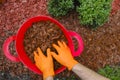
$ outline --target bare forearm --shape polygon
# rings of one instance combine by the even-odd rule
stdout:
[[[43,80],[54,80],[53,77],[54,76],[50,76],[45,79]]]
[[[86,67],[80,64],[76,64],[72,69],[72,71],[78,75],[82,80],[111,80],[100,75]]]

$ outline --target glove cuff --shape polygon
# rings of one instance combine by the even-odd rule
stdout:
[[[44,73],[43,71],[43,78],[44,80],[48,77],[50,76],[54,76],[55,75],[54,70],[50,70],[52,71],[47,71]]]
[[[72,70],[73,67],[77,64],[79,63],[77,61],[73,59],[74,60],[71,60],[67,68],[69,69],[67,70]]]

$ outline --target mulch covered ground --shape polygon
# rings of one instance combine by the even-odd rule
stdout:
[[[119,0],[115,0],[119,2],[116,2],[117,5],[114,5],[114,8],[109,20],[107,23],[100,27],[95,30],[90,29],[84,26],[81,26],[78,19],[78,14],[75,12],[74,11],[69,13],[69,14],[58,19],[58,18],[56,19],[60,22],[69,30],[75,31],[83,38],[84,44],[84,50],[82,54],[78,57],[74,58],[78,61],[84,65],[96,71],[106,65],[111,65],[111,66],[115,65],[120,64],[120,9],[120,5]],[[3,42],[10,36],[15,35],[23,22],[27,20],[29,18],[39,15],[48,15],[48,13],[46,9],[47,6],[46,5],[47,0],[7,0],[7,2],[1,5],[0,8],[0,80],[42,80],[41,76],[36,74],[29,70],[21,63],[14,63],[9,60],[5,57],[3,52],[2,49]],[[73,78],[76,80],[79,80],[74,73],[73,73],[66,70],[55,77],[58,78],[62,80],[69,80]],[[14,43],[11,45],[12,49],[15,48]],[[16,56],[15,52],[16,51],[10,51],[13,52]],[[63,79],[61,78],[62,76],[63,78]]]

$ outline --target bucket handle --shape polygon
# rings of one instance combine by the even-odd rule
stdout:
[[[15,62],[20,62],[20,60],[18,56],[14,56],[10,53],[9,48],[10,43],[14,40],[16,40],[16,36],[12,36],[8,38],[7,38],[4,43],[3,46],[3,51],[6,57],[12,61]]]
[[[72,55],[75,56],[79,56],[82,52],[84,48],[83,40],[82,39],[80,35],[73,31],[68,31],[69,35],[70,33],[71,38],[74,37],[78,42],[78,47],[76,51],[74,51],[74,47],[72,47],[74,52],[73,53]],[[74,46],[74,45],[73,44],[73,46]]]

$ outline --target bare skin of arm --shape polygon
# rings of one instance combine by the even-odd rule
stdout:
[[[111,80],[98,74],[92,70],[78,63],[78,64],[75,65],[72,69],[72,71],[76,74],[83,80]],[[53,76],[50,76],[45,79],[46,80],[54,80]]]
[[[72,69],[72,71],[78,75],[82,80],[111,80],[98,74],[92,70],[78,63],[78,64],[75,65]]]
[[[50,76],[45,79],[46,80],[54,80],[53,76]]]

